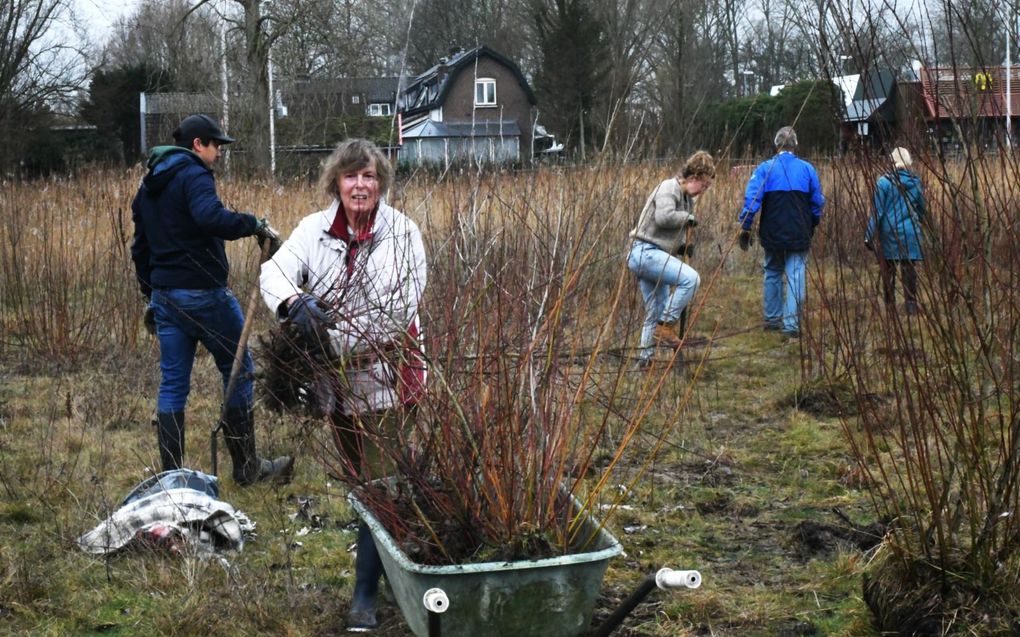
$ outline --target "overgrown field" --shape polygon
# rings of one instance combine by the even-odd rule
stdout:
[[[891,349],[877,326],[903,325],[926,340],[939,322],[897,319],[880,308],[876,263],[861,245],[872,186],[881,166],[839,161],[819,167],[829,206],[814,243],[803,340],[790,342],[761,329],[760,247],[744,254],[736,248],[736,219],[750,167],[721,166],[715,185],[698,201],[697,251],[691,261],[703,278],[691,315],[693,335],[682,366],[672,365],[664,351],[651,372],[631,371],[642,311],[639,292],[625,265],[629,231],[648,193],[672,168],[653,164],[577,168],[491,175],[413,175],[389,199],[420,223],[430,257],[430,279],[423,310],[431,357],[446,370],[470,365],[477,351],[444,351],[450,334],[516,333],[529,322],[526,314],[491,313],[474,293],[512,280],[527,304],[555,296],[570,354],[591,359],[585,418],[610,410],[605,437],[577,442],[599,446],[585,480],[598,481],[622,435],[636,433],[602,498],[620,503],[608,524],[627,552],[610,564],[596,623],[646,576],[662,566],[700,569],[706,582],[699,591],[655,592],[617,632],[621,635],[878,635],[862,596],[862,575],[891,524],[876,500],[902,497],[876,468],[903,458],[904,451],[859,420],[874,392],[887,417],[898,403],[894,376],[875,374],[880,391],[848,374],[857,359],[880,371],[928,341]],[[139,551],[96,560],[77,550],[73,540],[105,518],[127,492],[159,463],[152,420],[158,379],[158,348],[141,327],[142,304],[130,262],[130,202],[141,173],[90,172],[70,180],[0,184],[0,557],[0,634],[328,635],[340,632],[353,581],[354,518],[343,489],[322,467],[319,423],[296,414],[257,410],[258,444],[265,453],[295,450],[299,457],[294,483],[240,489],[225,477],[220,495],[257,522],[257,534],[240,553],[214,559]],[[936,220],[1004,211],[1015,201],[1003,166],[981,167],[982,205],[967,195],[970,168],[935,166],[922,170]],[[269,184],[226,180],[219,187],[226,205],[266,216],[285,236],[302,216],[328,203],[306,183]],[[219,413],[220,380],[209,356],[199,356],[189,403],[186,460],[194,468],[210,470],[208,435]],[[244,307],[256,281],[256,243],[244,239],[230,245],[233,289]],[[997,384],[982,376],[986,402],[1006,396],[977,417],[986,422],[1011,414],[1009,381]],[[396,607],[387,600],[380,635],[407,636]],[[260,300],[256,306],[256,335],[267,335],[275,326]],[[961,370],[958,386],[942,385],[940,391],[968,394],[973,378]],[[999,322],[984,351],[1009,347]],[[982,307],[992,314],[1014,308],[1015,294]],[[921,270],[925,295],[941,278],[934,267]],[[1007,231],[986,224],[989,255]],[[950,478],[946,490],[958,495],[962,472]],[[983,363],[994,371],[1007,359],[988,355]],[[1012,448],[1012,429],[1000,428],[1003,448]],[[980,355],[967,353],[954,369],[963,369]],[[616,392],[608,398],[599,392],[608,381]],[[868,430],[873,448],[854,437]],[[626,424],[642,412],[636,432]]]

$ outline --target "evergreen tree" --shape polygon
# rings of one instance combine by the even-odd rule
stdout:
[[[603,132],[591,115],[603,94],[608,70],[608,52],[603,27],[587,0],[535,0],[532,13],[537,35],[541,59],[535,82],[542,122],[554,132],[564,137],[566,142],[584,155],[587,149],[600,143]]]
[[[96,126],[103,138],[117,142],[107,147],[108,159],[114,159],[122,163],[132,162],[139,159],[140,122],[139,93],[173,90],[173,83],[169,73],[161,69],[154,69],[143,63],[95,71],[88,95],[80,109],[82,118]]]

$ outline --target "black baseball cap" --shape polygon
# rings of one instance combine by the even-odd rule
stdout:
[[[194,138],[215,140],[222,144],[235,143],[235,139],[225,134],[214,119],[204,114],[197,114],[186,117],[172,133],[174,139],[177,144],[185,144],[189,146]]]

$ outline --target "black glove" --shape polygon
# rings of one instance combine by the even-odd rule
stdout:
[[[753,237],[751,234],[750,230],[741,230],[739,237],[739,243],[740,249],[746,252],[754,242]]]
[[[694,215],[690,215],[687,220],[686,225],[693,228],[697,226],[698,222]]]
[[[677,256],[684,257],[693,257],[695,252],[695,244],[683,244],[678,248],[677,252]]]
[[[257,223],[254,235],[257,238],[260,248],[264,248],[266,240],[269,242],[268,253],[268,257],[272,258],[282,245],[282,242],[277,231],[270,226],[266,218],[260,218]]]
[[[154,308],[151,306],[147,306],[143,315],[143,324],[146,330],[150,335],[155,336],[157,333],[157,329],[154,314]]]
[[[298,336],[303,342],[305,346],[314,349],[320,349],[326,341],[326,329],[335,325],[333,319],[329,316],[320,300],[312,294],[302,293],[287,308],[286,317],[289,323],[296,331]]]
[[[874,246],[871,240],[869,239],[865,239],[864,244],[865,248],[870,251],[874,252]]]

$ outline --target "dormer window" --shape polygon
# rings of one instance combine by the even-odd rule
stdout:
[[[479,107],[496,106],[496,83],[495,79],[489,78],[478,78],[475,82],[475,106]]]
[[[387,103],[370,103],[368,111],[368,116],[375,117],[390,116],[392,113],[391,104]]]

